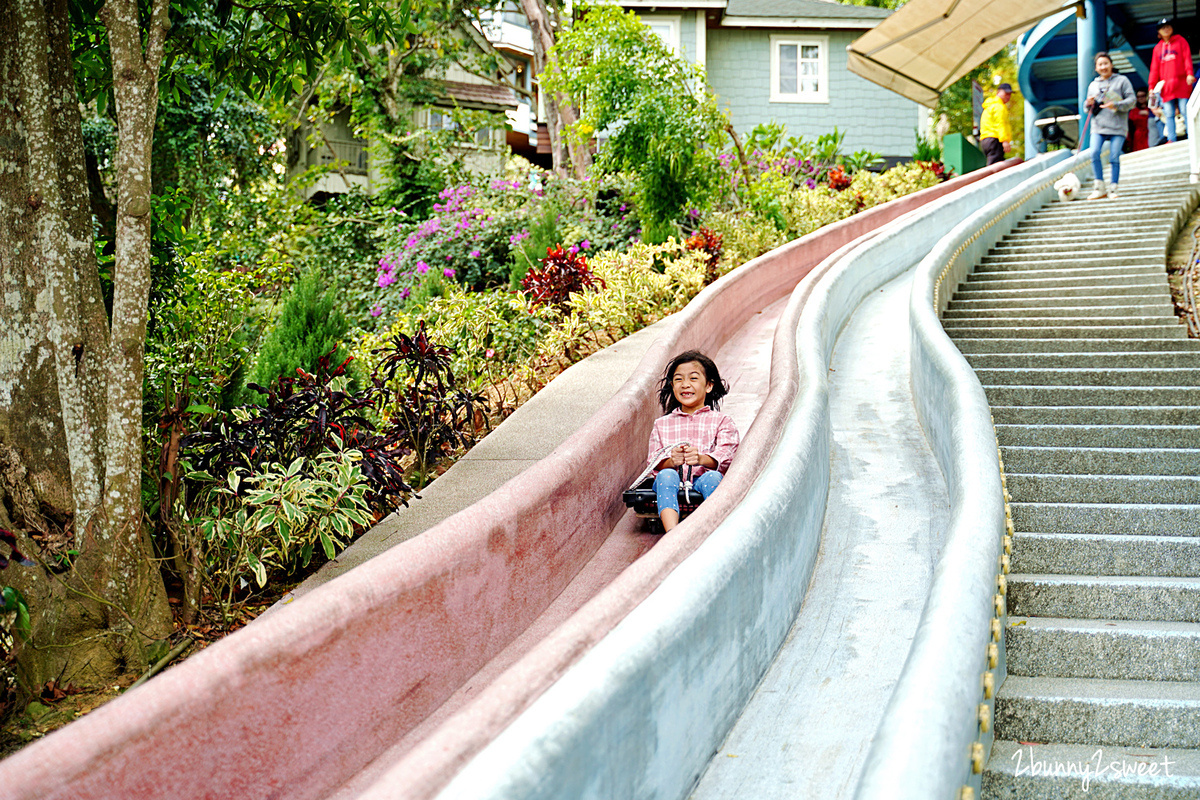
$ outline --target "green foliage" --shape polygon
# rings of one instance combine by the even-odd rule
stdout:
[[[600,290],[574,293],[571,297],[570,308],[589,328],[604,330],[615,328],[624,335],[628,335],[665,316],[681,309],[704,288],[707,276],[707,254],[701,250],[689,250],[684,242],[669,238],[665,243],[655,245],[635,243],[625,252],[610,251],[596,255],[591,262],[592,271],[603,284]],[[563,335],[571,335],[569,325],[562,328]]]
[[[932,133],[926,136],[922,136],[919,132],[914,130],[915,136],[915,145],[912,157],[913,161],[940,162],[942,159],[942,145]]]
[[[674,55],[634,14],[612,6],[588,6],[581,21],[560,35],[551,55],[558,68],[542,77],[543,84],[549,91],[561,91],[580,102],[580,118],[571,135],[585,141],[597,132],[611,131],[609,138],[601,144],[598,160],[601,169],[612,172],[624,171],[637,176],[636,198],[646,241],[661,242],[677,230],[676,221],[690,208],[707,209],[718,196],[723,177],[717,154],[728,121],[707,86],[701,69]]]
[[[438,194],[433,216],[421,221],[403,215],[373,271],[377,288],[373,315],[389,314],[412,302],[420,302],[442,293],[445,282],[463,283],[478,291],[507,285],[515,288],[533,265],[538,265],[549,247],[575,246],[584,251],[624,248],[639,232],[638,216],[630,207],[631,182],[620,174],[582,182],[549,178],[543,185],[539,172],[507,179],[480,180],[447,188]]]
[[[326,122],[348,108],[354,134],[371,142],[370,158],[382,184],[379,199],[382,204],[422,219],[432,212],[433,199],[441,190],[470,180],[465,156],[481,152],[477,131],[503,129],[507,124],[502,114],[460,107],[445,91],[439,80],[453,67],[484,78],[495,79],[503,62],[494,51],[481,50],[467,33],[468,27],[483,28],[483,13],[492,7],[449,0],[428,0],[413,9],[408,35],[384,47],[359,50],[351,60],[330,66],[306,95],[302,115],[311,123]],[[436,131],[425,124],[425,112],[434,107],[448,122]],[[498,155],[497,146],[481,148]]]
[[[155,324],[148,333],[146,345],[144,393],[148,418],[155,419],[163,411],[174,407],[227,408],[238,401],[244,369],[252,354],[253,337],[251,331],[256,313],[256,293],[269,278],[258,272],[223,271],[214,267],[210,259],[211,253],[205,251],[188,256],[171,292],[156,299],[152,308]]]
[[[366,499],[368,485],[358,464],[362,454],[355,450],[327,450],[312,458],[298,457],[288,465],[268,463],[247,477],[232,472],[226,482],[213,484],[205,491],[208,502],[198,504],[205,510],[196,515],[182,514],[183,524],[193,530],[200,545],[200,555],[215,595],[222,600],[226,613],[241,583],[250,580],[264,588],[272,572],[290,573],[308,564],[317,548],[330,560],[352,539],[356,528],[368,525],[372,519]],[[193,475],[199,481],[210,477]]]
[[[789,229],[783,207],[786,196],[798,189],[814,189],[837,181],[841,189],[848,180],[845,173],[854,174],[872,167],[882,159],[878,154],[863,150],[846,156],[840,151],[845,134],[835,129],[812,140],[801,137],[786,137],[786,127],[781,123],[773,121],[756,125],[747,138],[744,148],[747,152],[749,180],[735,162],[735,154],[729,153],[721,154],[720,161],[729,168],[730,190],[761,219],[768,222],[781,232]],[[748,234],[763,244],[776,240],[778,236],[768,231]],[[759,245],[750,245],[748,249],[756,249]]]
[[[941,93],[934,114],[936,118],[945,113],[950,123],[950,131],[970,135],[973,130],[972,81],[977,81],[983,88],[985,100],[994,92],[994,88],[998,83],[1007,82],[1013,87],[1013,94],[1007,106],[1009,121],[1013,136],[1013,155],[1024,154],[1024,100],[1017,79],[1016,47],[1013,43],[962,77]]]
[[[537,352],[541,341],[552,328],[554,314],[549,310],[531,309],[522,295],[503,290],[467,291],[451,283],[441,295],[410,303],[393,320],[389,329],[377,334],[366,334],[354,347],[355,356],[373,370],[377,362],[379,349],[387,339],[401,333],[412,334],[423,323],[431,340],[455,343],[451,356],[451,369],[467,390],[474,393],[501,382],[530,363]]]
[[[763,172],[755,181],[752,191],[772,198],[770,209],[752,206],[741,209],[717,212],[706,218],[706,225],[723,236],[723,259],[728,268],[737,266],[790,240],[810,233],[829,223],[851,216],[859,211],[936,184],[941,180],[935,172],[918,164],[904,164],[878,174],[864,170],[854,175],[848,188],[838,192],[826,186],[792,188],[790,180],[776,171]]]
[[[280,377],[294,375],[298,367],[308,372],[316,372],[319,358],[337,349],[331,361],[338,363],[345,358],[341,354],[340,343],[348,329],[345,317],[335,306],[333,294],[326,291],[320,275],[315,272],[307,272],[298,280],[285,302],[278,318],[262,343],[251,374],[251,381],[266,387]]]

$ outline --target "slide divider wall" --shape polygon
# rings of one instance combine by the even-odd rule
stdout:
[[[841,327],[866,295],[920,261],[935,240],[979,207],[1047,167],[1045,159],[1005,170],[915,210],[829,258],[796,288],[788,311],[802,308],[794,341],[800,373],[800,393],[778,435],[774,453],[735,510],[647,597],[461,771],[439,798],[546,798],[682,798],[690,791],[737,718],[780,647],[799,610],[816,561],[829,483],[828,361]]]
[[[940,318],[954,290],[991,248],[1023,218],[1056,196],[1052,184],[1067,173],[1090,171],[1090,151],[1074,156],[1062,150],[1029,162],[1038,168],[1032,176],[972,214],[941,239],[916,269],[910,303],[912,386],[918,417],[946,480],[951,506],[949,527],[914,641],[867,759],[856,795],[857,800],[958,800],[964,787],[980,793],[980,774],[991,748],[994,695],[1005,677],[1002,631],[1006,615],[1001,562],[1006,536],[1011,534],[1002,482],[998,447],[987,398],[976,374],[943,329]]]

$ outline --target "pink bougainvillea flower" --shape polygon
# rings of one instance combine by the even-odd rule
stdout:
[[[383,307],[377,303],[371,307],[369,314],[373,317],[379,317],[383,312]]]
[[[482,255],[480,250],[472,250],[470,253],[470,257],[474,258],[478,258]]]
[[[490,348],[486,350],[485,355],[486,358],[493,358],[495,354],[495,353],[494,349]]]
[[[406,287],[400,293],[401,299],[406,299],[410,296],[411,292],[410,288]]]
[[[590,248],[590,241],[586,239],[580,243],[580,248],[585,250]]]
[[[443,273],[444,277],[448,278],[452,278],[456,276],[456,271],[452,268],[444,268]]]
[[[429,270],[429,265],[423,261],[418,261],[415,268],[416,274],[421,275],[426,274]]]

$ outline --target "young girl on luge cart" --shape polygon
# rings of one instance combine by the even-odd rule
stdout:
[[[654,483],[658,511],[665,532],[678,525],[680,515],[678,496],[683,472],[692,482],[693,489],[705,498],[714,491],[731,462],[739,443],[739,434],[731,418],[717,410],[728,389],[712,360],[699,351],[690,350],[676,356],[665,369],[659,392],[659,401],[666,414],[655,421],[649,444],[648,466],[658,470]]]

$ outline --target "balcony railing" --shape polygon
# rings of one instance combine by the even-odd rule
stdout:
[[[315,152],[321,165],[331,164],[335,161],[340,162],[344,171],[349,174],[367,175],[368,171],[368,153],[363,141],[327,139],[319,144]]]

